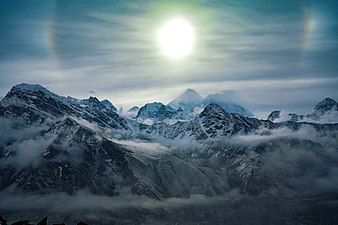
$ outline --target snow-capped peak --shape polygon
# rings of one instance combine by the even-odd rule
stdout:
[[[276,119],[280,118],[281,114],[281,111],[279,110],[274,110],[276,111],[272,111],[269,115],[267,119],[271,121],[275,121]]]
[[[328,111],[332,109],[338,110],[338,103],[333,99],[328,97],[324,99],[319,103],[315,106],[315,110],[324,111]]]
[[[134,112],[132,113],[137,112],[138,112],[140,108],[138,106],[134,106],[127,111],[127,112],[131,112],[129,113]]]
[[[209,94],[204,100],[204,101],[212,103],[226,103],[224,102],[230,103],[234,103],[234,102],[231,97],[225,94],[215,93],[213,94]]]
[[[41,92],[49,96],[56,98],[61,97],[51,92],[46,88],[41,85],[37,84],[34,84],[22,83],[14,86],[13,86],[8,94],[10,95],[14,94],[15,95],[21,93],[30,94],[30,95],[34,93]]]
[[[181,103],[199,103],[203,98],[199,95],[197,91],[193,89],[187,89],[180,95],[170,102],[169,105]]]
[[[0,105],[4,107],[11,106],[11,105],[20,106],[27,105],[27,101],[32,101],[38,99],[44,98],[44,96],[48,96],[50,98],[61,100],[63,97],[60,96],[51,92],[44,87],[38,84],[32,84],[22,83],[14,86],[11,89],[1,101]]]
[[[225,109],[223,109],[219,105],[212,103],[208,105],[207,105],[203,111],[202,111],[200,115],[210,114],[215,115],[223,115],[227,113],[227,112],[223,110]]]
[[[203,101],[203,106],[206,106],[210,104],[216,104],[218,105],[226,111],[232,113],[248,117],[254,116],[253,115],[249,110],[242,106],[236,103],[232,100],[230,96],[223,94],[218,93],[214,94],[211,94],[206,97]]]
[[[115,111],[116,113],[117,109],[116,108],[109,100],[105,99],[101,101],[101,104],[104,105],[104,106],[112,111]]]
[[[32,84],[24,83],[20,83],[22,84],[18,84],[14,86],[13,86],[12,90],[15,90],[19,89],[23,91],[46,91],[50,92],[47,89],[42,86],[38,84]]]
[[[192,89],[187,89],[180,95],[171,101],[168,105],[176,109],[181,108],[184,110],[188,110],[193,111],[195,107],[199,106],[201,102],[203,99],[198,93],[196,90]]]

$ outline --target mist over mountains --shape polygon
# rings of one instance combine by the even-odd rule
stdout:
[[[94,221],[98,224],[114,224],[113,220],[119,217],[131,224],[136,222],[126,219],[131,211],[141,224],[162,224],[160,217],[169,218],[182,208],[193,222],[195,210],[208,214],[210,207],[215,209],[210,224],[217,224],[226,217],[232,218],[217,209],[229,207],[233,210],[247,206],[249,212],[261,207],[265,214],[272,203],[276,225],[284,212],[278,207],[298,204],[303,206],[303,222],[307,220],[313,209],[315,202],[320,205],[316,215],[321,219],[323,206],[334,211],[337,197],[338,177],[338,103],[333,99],[327,98],[319,103],[307,115],[283,114],[281,110],[272,112],[266,120],[257,119],[250,111],[222,94],[212,94],[203,99],[195,90],[189,89],[166,105],[160,102],[148,103],[139,108],[134,107],[126,113],[120,113],[109,100],[101,101],[95,97],[81,100],[58,95],[37,84],[20,84],[13,87],[0,102],[0,210],[13,219],[25,212],[32,218],[42,217],[38,212],[51,214],[66,221],[79,221],[81,211],[92,211],[96,213],[82,215],[89,221]],[[251,221],[262,221],[260,215],[254,214]],[[291,207],[287,213],[301,213]],[[333,201],[329,208],[325,201]],[[102,216],[107,219],[103,223]]]

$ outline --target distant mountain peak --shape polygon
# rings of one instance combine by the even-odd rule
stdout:
[[[18,84],[12,87],[14,88],[11,89],[29,90],[38,90],[44,91],[48,90],[44,87],[38,84],[32,84],[24,83],[20,83],[22,84]]]
[[[103,105],[107,108],[111,110],[116,112],[117,110],[115,106],[107,99],[105,99],[101,101],[102,106]]]
[[[100,102],[97,97],[93,96],[90,96],[88,100],[90,102],[100,103]]]
[[[208,105],[207,105],[204,110],[203,110],[201,114],[203,115],[204,114],[209,113],[222,114],[227,113],[222,107],[216,104],[212,103]]]
[[[228,95],[219,93],[212,93],[214,94],[209,94],[205,99],[206,101],[210,100],[208,101],[215,101],[216,105],[218,101],[223,103],[224,102],[233,103],[233,101]]]
[[[281,111],[279,110],[274,110],[276,111],[272,111],[269,115],[267,119],[271,121],[275,121],[276,119],[280,118]]]
[[[190,89],[186,89],[182,94],[177,97],[172,101],[168,104],[187,103],[195,103],[199,102],[203,99],[196,90],[192,89],[188,88]]]
[[[130,112],[134,112],[139,110],[140,108],[138,106],[134,106],[132,107],[127,111]]]
[[[192,96],[201,100],[202,98],[199,94],[195,89],[187,88],[189,89],[187,89],[180,95],[185,96]]]
[[[51,92],[44,87],[38,84],[34,84],[23,83],[13,86],[11,89],[1,101],[0,103],[3,107],[12,106],[19,106],[30,105],[30,102],[36,102],[37,99],[47,99],[44,97],[48,96],[50,98],[56,99],[60,100],[61,97]]]
[[[337,110],[338,110],[338,103],[333,99],[328,97],[324,99],[319,103],[315,106],[315,110],[326,111],[328,111],[334,108]]]
[[[195,107],[199,105],[203,99],[196,90],[192,89],[188,88],[190,89],[186,89],[182,94],[178,96],[174,99],[167,105],[169,105],[176,109],[181,108],[184,110],[190,110],[192,111]]]
[[[214,117],[218,117],[222,118],[227,117],[225,118],[230,118],[232,117],[230,113],[226,111],[220,106],[216,104],[212,103],[208,105],[204,108],[204,110],[200,113],[199,117],[206,117],[204,116],[210,117],[210,116]]]
[[[46,88],[39,84],[35,84],[21,83],[22,84],[18,84],[12,87],[9,93],[15,93],[19,92],[26,93],[42,92],[46,94],[53,95],[57,95],[51,92]]]
[[[169,105],[164,105],[163,103],[159,102],[154,102],[152,103],[148,103],[141,107],[138,112],[136,118],[145,119],[162,120],[172,118],[177,112]]]
[[[242,106],[234,102],[231,98],[231,97],[226,94],[215,93],[207,96],[202,102],[204,106],[206,106],[210,104],[215,104],[222,108],[227,112],[228,112],[240,115],[247,117],[250,117],[254,115],[249,111],[249,110]]]

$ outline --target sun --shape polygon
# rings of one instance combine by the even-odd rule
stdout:
[[[157,37],[159,45],[164,54],[168,56],[173,59],[181,59],[188,55],[192,52],[195,39],[194,30],[192,25],[187,21],[181,18],[174,18],[169,20],[161,26],[158,32]]]

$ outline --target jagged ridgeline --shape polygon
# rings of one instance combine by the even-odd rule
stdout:
[[[129,207],[147,209],[194,205],[196,196],[199,205],[208,204],[209,200],[222,199],[226,196],[233,200],[245,198],[310,199],[334,199],[338,191],[338,131],[337,102],[329,98],[323,100],[307,115],[295,117],[283,117],[281,111],[275,111],[265,120],[255,118],[249,110],[221,94],[215,94],[202,98],[195,90],[189,89],[167,105],[159,102],[148,103],[141,107],[134,107],[126,113],[118,112],[112,103],[108,100],[101,101],[95,97],[80,100],[55,94],[40,85],[20,84],[13,87],[0,102],[0,203],[0,208],[9,216],[11,211],[24,212],[43,209],[47,203],[53,207],[46,209],[46,213],[59,213],[63,215],[65,211],[88,210],[105,210]],[[28,199],[33,204],[25,204]]]

